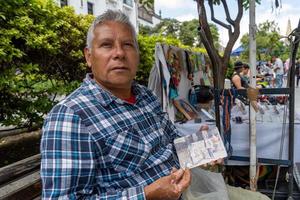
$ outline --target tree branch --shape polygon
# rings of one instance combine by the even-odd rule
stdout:
[[[220,56],[217,49],[214,46],[212,35],[210,29],[210,27],[207,21],[206,10],[205,11],[204,1],[206,0],[198,0],[198,6],[199,20],[200,28],[199,32],[201,39],[202,42],[206,49],[212,63],[214,77],[218,77],[219,71],[219,67],[218,60],[220,60]],[[214,85],[215,87],[219,87],[219,82],[218,78],[214,78]]]
[[[234,26],[234,22],[231,17],[229,12],[227,2],[225,0],[221,0],[225,11],[226,16],[226,20],[233,26]]]
[[[213,39],[207,19],[206,12],[204,4],[204,0],[198,0],[198,4],[199,22],[199,28],[200,28],[199,32],[200,34],[202,30],[203,31],[203,35],[199,35],[202,37],[200,38],[205,37],[204,39],[207,41],[209,46],[207,47],[213,50],[214,49],[213,44]]]
[[[240,22],[243,15],[243,7],[242,0],[239,0],[237,1],[238,5],[238,13],[236,19],[232,22],[234,22],[233,27],[234,32],[228,31],[229,39],[224,51],[224,59],[227,58],[229,59],[230,58],[230,54],[232,49],[240,34]]]
[[[226,24],[219,20],[215,18],[214,13],[213,2],[214,1],[210,0],[208,2],[210,8],[211,14],[211,20],[217,24],[218,24],[223,27],[229,30],[231,30],[231,26]]]

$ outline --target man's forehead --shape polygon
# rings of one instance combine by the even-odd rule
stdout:
[[[100,29],[108,29],[121,28],[122,30],[126,30],[127,32],[127,30],[131,31],[131,30],[130,26],[124,23],[119,22],[115,21],[108,21],[95,25],[95,30]]]
[[[120,23],[116,22],[114,23],[105,23],[97,25],[94,30],[94,34],[100,36],[100,37],[103,36],[105,37],[105,35],[123,35],[132,38],[134,37],[132,32],[130,28],[125,24]]]

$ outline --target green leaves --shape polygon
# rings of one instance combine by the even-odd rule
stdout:
[[[277,52],[279,53],[281,58],[285,59],[289,56],[289,52],[287,51],[288,47],[284,45],[283,41],[279,39],[281,38],[278,26],[274,21],[266,21],[266,22],[259,24],[258,27],[256,35],[257,52],[258,60],[269,60],[272,53]],[[250,35],[247,34],[243,35],[241,41],[244,47],[246,47],[246,51],[242,54],[243,59],[248,59],[249,51],[248,46],[249,48],[249,36]]]
[[[69,93],[77,87],[83,78],[86,72],[84,59],[82,51],[85,45],[85,35],[93,17],[80,15],[76,15],[73,9],[69,7],[60,8],[56,4],[49,0],[11,0],[9,1],[0,1],[0,70],[1,74],[0,79],[0,124],[8,125],[25,126],[41,125],[45,115],[57,101],[57,96],[63,96]]]
[[[163,19],[161,23],[157,24],[154,28],[152,28],[145,26],[139,26],[140,34],[144,35],[151,34],[149,35],[154,35],[163,36],[171,38],[171,37],[180,40],[180,42],[187,46],[194,47],[200,47],[201,45],[200,38],[198,34],[198,31],[199,23],[198,19],[194,19],[189,21],[179,22],[178,20],[174,19]],[[219,36],[217,26],[213,24],[210,24],[210,28],[213,36],[213,38],[216,44],[216,47],[220,46],[219,43]]]

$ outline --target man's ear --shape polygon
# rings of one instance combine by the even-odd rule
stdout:
[[[89,68],[91,68],[91,64],[92,66],[91,61],[91,49],[90,49],[86,47],[84,49],[84,53],[86,61],[87,64]]]

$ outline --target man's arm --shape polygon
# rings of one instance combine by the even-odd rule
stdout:
[[[145,199],[144,189],[142,186],[129,188],[125,190],[106,193],[101,193],[97,190],[96,173],[96,162],[92,136],[90,134],[78,115],[77,115],[69,108],[62,105],[57,105],[48,116],[43,127],[43,134],[41,142],[41,153],[42,157],[41,166],[41,175],[43,187],[42,199],[77,199],[81,198],[86,199],[140,199]]]

